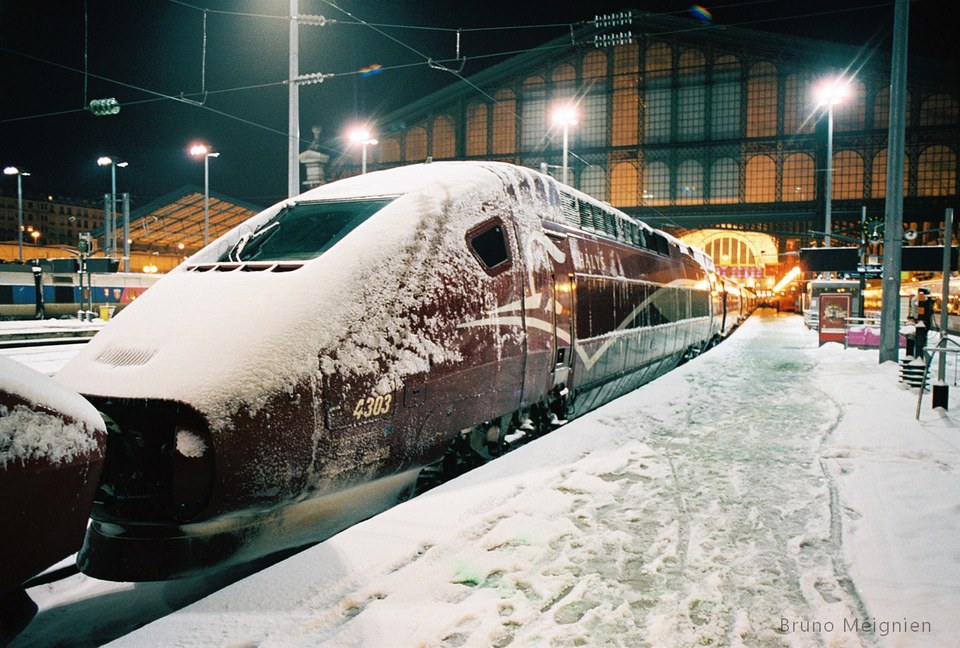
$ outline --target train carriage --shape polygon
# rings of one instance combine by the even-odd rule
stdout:
[[[58,269],[45,261],[39,265],[12,263],[0,263],[0,319],[58,318],[76,316],[79,310],[98,310],[100,306],[108,306],[117,313],[141,295],[158,279],[157,275],[134,273],[93,273],[81,275],[74,269],[66,270]],[[73,259],[57,259],[58,265],[74,265]]]
[[[513,432],[547,429],[551,420],[582,414],[664,373],[716,340],[719,329],[708,256],[538,172],[502,163],[451,162],[416,165],[372,173],[326,185],[268,209],[216,241],[169,274],[98,335],[56,378],[91,399],[108,421],[109,435],[102,479],[79,566],[100,579],[137,580],[176,577],[322,538],[389,505],[428,466],[463,451],[493,455]]]

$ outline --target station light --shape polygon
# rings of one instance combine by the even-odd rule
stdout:
[[[595,27],[599,29],[626,25],[631,24],[633,20],[633,16],[631,11],[623,11],[610,14],[601,15],[596,15],[593,21]]]
[[[596,35],[594,38],[594,48],[622,46],[631,44],[633,41],[633,37],[632,32],[628,31],[627,32],[611,33],[613,34]]]
[[[795,266],[774,286],[772,290],[774,293],[782,291],[782,290],[800,275],[801,271],[800,266]]]
[[[825,241],[825,247],[831,247],[832,213],[832,164],[833,150],[834,106],[842,102],[849,94],[850,80],[837,77],[824,80],[816,88],[816,97],[818,105],[827,107],[828,120],[825,187],[824,228],[826,232]]]
[[[552,113],[552,120],[554,124],[562,127],[563,133],[562,176],[563,185],[568,183],[569,127],[578,124],[578,114],[575,105],[570,103],[565,103],[555,107]]]
[[[850,81],[837,78],[823,81],[816,87],[816,94],[818,105],[823,106],[837,105],[843,101],[849,94]]]
[[[359,127],[351,130],[348,134],[348,138],[352,143],[361,145],[362,153],[362,161],[361,174],[366,174],[367,158],[367,146],[378,145],[378,140],[374,138],[367,128]]]
[[[203,238],[204,246],[208,245],[209,239],[209,158],[214,157],[219,157],[219,152],[213,151],[212,147],[202,143],[192,145],[188,152],[195,158],[202,158],[204,161],[204,217]]]
[[[4,175],[17,176],[17,220],[18,242],[18,257],[20,262],[23,263],[23,202],[22,179],[24,177],[30,176],[29,172],[22,168],[11,166],[4,167]]]

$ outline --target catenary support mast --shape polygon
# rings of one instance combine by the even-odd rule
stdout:
[[[901,248],[903,213],[903,188],[905,131],[907,55],[909,0],[896,0],[894,21],[889,121],[883,264],[881,335],[879,351],[879,362],[897,361],[899,356],[899,343]]]

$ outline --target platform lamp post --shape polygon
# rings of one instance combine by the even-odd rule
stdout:
[[[372,137],[369,131],[364,128],[358,128],[351,131],[348,136],[351,142],[357,144],[361,145],[361,174],[366,174],[367,158],[367,146],[378,145],[378,140]]]
[[[116,182],[116,168],[119,167],[123,168],[127,167],[129,163],[110,156],[103,156],[97,159],[97,164],[101,166],[109,166],[111,170],[111,192],[108,212],[105,216],[105,252],[108,257],[116,254],[115,232],[116,226],[116,207],[117,203]]]
[[[552,121],[555,125],[562,126],[563,138],[562,165],[562,183],[569,186],[568,177],[569,134],[569,127],[578,124],[578,116],[576,108],[571,104],[563,104],[555,108],[552,114]]]
[[[205,247],[208,243],[209,235],[209,158],[219,156],[219,152],[213,151],[208,145],[202,144],[195,144],[190,149],[190,154],[196,158],[202,156],[204,161],[204,236],[203,241]]]
[[[28,171],[15,166],[8,166],[4,168],[4,175],[17,175],[17,223],[18,245],[18,258],[19,262],[23,263],[23,207],[22,184],[22,177],[31,175]]]
[[[828,121],[826,167],[825,196],[825,247],[831,247],[832,217],[831,213],[832,203],[832,167],[833,145],[833,107],[842,102],[847,96],[849,92],[849,82],[841,78],[833,78],[822,81],[816,88],[817,101],[819,106],[827,106]]]

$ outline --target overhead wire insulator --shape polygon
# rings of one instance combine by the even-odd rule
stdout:
[[[302,75],[292,80],[295,84],[302,85],[320,83],[329,78],[335,75],[331,73],[327,74],[323,73],[314,73],[310,74]]]
[[[596,35],[594,38],[594,44],[596,48],[624,45],[630,44],[633,40],[632,32],[621,32],[619,33]]]
[[[114,115],[120,112],[120,105],[115,98],[107,98],[105,99],[99,99],[91,100],[89,104],[88,109],[93,115],[98,116]]]
[[[329,24],[335,24],[337,21],[333,19],[328,19],[321,15],[305,15],[301,14],[296,17],[299,24],[306,25],[321,26],[325,26]]]
[[[622,26],[631,24],[633,20],[632,12],[628,11],[625,11],[601,16],[595,16],[594,21],[594,25],[597,29]]]

